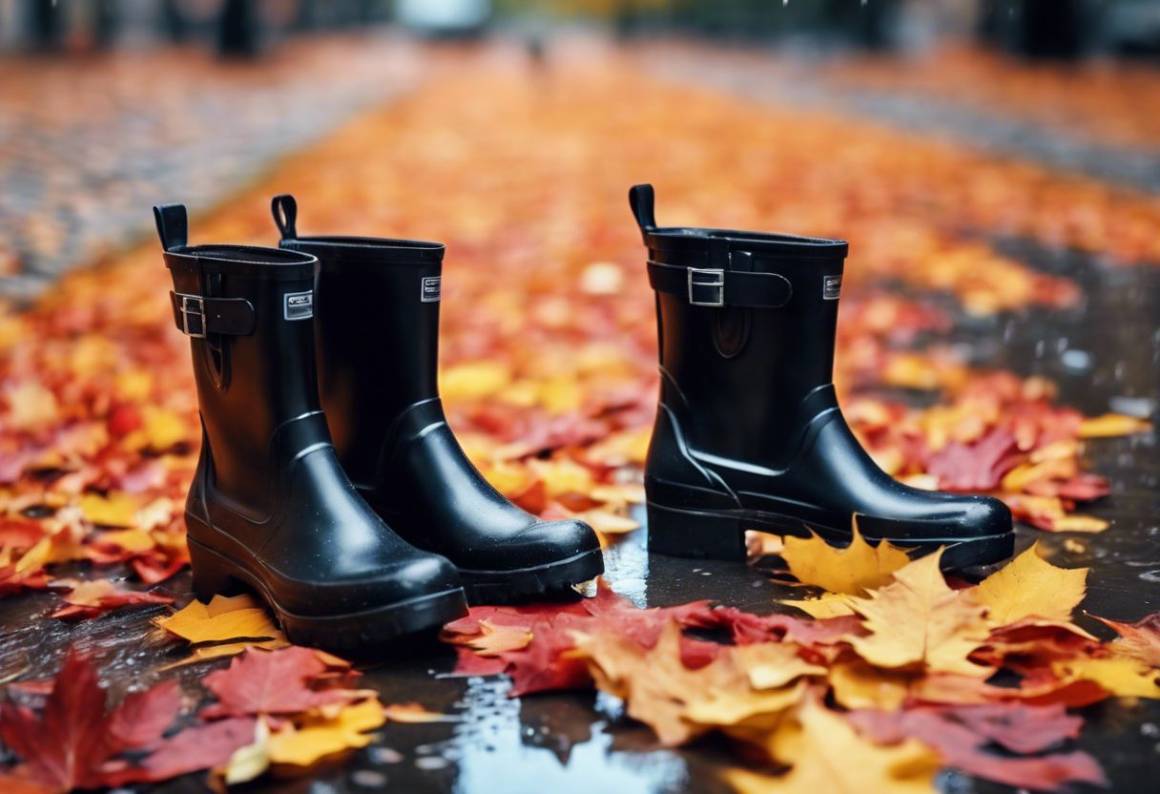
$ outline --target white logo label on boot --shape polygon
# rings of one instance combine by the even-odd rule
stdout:
[[[823,276],[823,300],[839,300],[842,276],[840,275]]]
[[[421,302],[439,302],[441,297],[441,276],[425,277],[421,278]]]
[[[284,294],[284,319],[288,321],[306,320],[313,318],[313,291]]]

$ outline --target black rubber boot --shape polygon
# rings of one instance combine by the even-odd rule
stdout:
[[[291,641],[347,651],[372,646],[402,634],[437,627],[466,613],[465,597],[454,567],[444,558],[416,549],[393,532],[361,498],[339,465],[318,400],[312,321],[313,289],[317,260],[312,256],[278,249],[229,245],[188,246],[185,207],[171,204],[154,210],[174,288],[171,298],[177,327],[190,337],[203,433],[201,455],[185,508],[196,596],[203,601],[247,585],[269,604]]]
[[[650,550],[685,557],[744,558],[744,529],[801,534],[807,526],[833,543],[849,542],[855,516],[860,532],[872,543],[882,540],[920,552],[947,546],[942,565],[954,569],[997,562],[1013,551],[1012,519],[1008,508],[999,499],[922,491],[903,485],[880,470],[855,439],[840,412],[831,380],[839,293],[847,245],[844,241],[716,229],[655,227],[653,187],[639,184],[629,191],[630,204],[649,252],[648,270],[657,305],[661,384],[660,405],[645,469]]]
[[[437,389],[437,352],[443,245],[429,242],[358,237],[299,237],[296,230],[297,205],[290,195],[273,198],[273,215],[280,231],[282,248],[318,256],[317,317],[319,376],[322,401],[342,464],[365,498],[394,529],[418,547],[444,555],[456,565],[471,603],[500,602],[563,589],[603,573],[602,553],[595,532],[580,520],[542,521],[511,503],[484,480],[467,458],[447,424]]]

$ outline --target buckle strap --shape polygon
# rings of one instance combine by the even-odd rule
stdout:
[[[171,303],[177,328],[183,333],[194,338],[202,338],[214,334],[245,336],[252,334],[256,327],[256,312],[248,300],[240,298],[219,298],[171,292]]]
[[[793,295],[792,283],[782,274],[728,270],[719,268],[694,268],[661,263],[649,260],[648,265],[649,282],[655,291],[684,296],[690,305],[715,307],[778,308],[785,306]]]

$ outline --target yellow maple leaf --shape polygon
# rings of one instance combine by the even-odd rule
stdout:
[[[836,663],[830,669],[828,677],[836,702],[848,709],[875,709],[893,711],[902,707],[916,674],[878,668],[857,658]]]
[[[971,591],[955,591],[948,586],[939,568],[941,551],[921,558],[895,573],[892,584],[874,591],[866,598],[846,596],[846,603],[863,618],[863,626],[871,632],[869,636],[851,638],[850,642],[860,656],[872,664],[890,669],[922,666],[931,671],[972,675],[988,675],[991,670],[968,661],[967,656],[984,642],[987,634],[983,606],[976,601]]]
[[[791,573],[803,583],[821,587],[829,592],[857,595],[889,583],[893,573],[911,562],[907,554],[883,541],[873,547],[862,537],[855,519],[853,527],[853,539],[846,548],[833,547],[815,534],[808,538],[786,537],[781,555],[788,565]]]
[[[1037,542],[998,571],[985,578],[974,590],[976,597],[988,610],[987,619],[994,625],[1007,625],[1028,617],[1036,617],[1051,621],[1069,621],[1073,610],[1085,596],[1088,568],[1066,569],[1052,565],[1040,556]]]
[[[1053,671],[1064,681],[1086,680],[1094,682],[1112,694],[1124,697],[1141,697],[1160,700],[1160,672],[1133,658],[1121,656],[1103,658],[1081,657],[1059,661],[1052,666]]]
[[[213,659],[229,657],[240,653],[248,649],[274,650],[285,647],[289,644],[284,638],[280,637],[266,640],[246,640],[216,644],[207,644],[191,648],[187,657],[160,667],[159,671],[164,671],[179,668]]]
[[[524,648],[532,641],[533,635],[531,631],[521,626],[496,625],[485,619],[479,622],[480,631],[476,634],[444,634],[443,639],[448,642],[468,647],[481,656],[497,656],[503,653]]]
[[[248,593],[237,596],[229,597],[218,595],[207,605],[195,599],[179,611],[167,616],[155,619],[154,623],[161,628],[192,643],[237,641],[243,639],[277,641],[276,647],[284,647],[287,643],[283,634],[274,624],[265,610]],[[239,651],[245,648],[245,644],[237,643]]]
[[[307,719],[301,727],[289,726],[271,735],[268,742],[268,756],[270,763],[308,766],[323,758],[349,749],[365,747],[370,743],[372,737],[367,732],[383,725],[386,720],[382,704],[376,699],[369,699],[360,703],[344,707],[331,716],[319,716]]]
[[[117,547],[127,552],[143,552],[152,549],[156,545],[150,533],[142,528],[132,528],[128,529],[100,532],[95,537],[96,542]]]
[[[826,593],[817,598],[798,600],[786,599],[780,600],[779,603],[796,608],[817,619],[823,619],[851,615],[855,613],[848,604],[845,594]]]
[[[269,750],[270,729],[264,716],[260,716],[255,723],[254,742],[239,748],[232,753],[221,773],[226,785],[235,785],[253,780],[266,771],[270,763]]]
[[[738,768],[726,770],[724,778],[739,794],[764,794],[768,792],[818,794],[924,794],[934,791],[933,781],[939,766],[938,756],[930,749],[913,739],[891,746],[878,746],[862,738],[838,715],[815,702],[807,700],[792,720],[788,720],[778,729],[771,744],[776,759],[793,765],[787,774],[777,776],[765,775]]]
[[[100,526],[134,527],[137,512],[141,507],[141,501],[137,497],[123,493],[113,493],[106,497],[96,494],[86,494],[79,498],[79,506],[85,520]]]
[[[729,651],[734,662],[745,671],[751,687],[756,690],[763,690],[784,687],[802,676],[817,675],[825,675],[826,669],[818,665],[812,664],[801,658],[798,646],[788,642],[767,642],[733,647]]]
[[[670,746],[681,744],[715,727],[734,726],[744,721],[779,714],[799,701],[805,688],[791,684],[781,688],[756,689],[751,685],[748,673],[732,648],[723,648],[711,663],[696,670],[688,670],[681,661],[680,646],[681,631],[675,623],[668,623],[653,649],[642,648],[634,639],[607,632],[588,635],[576,633],[576,657],[585,660],[599,688],[625,701],[628,715],[649,725],[663,744]],[[810,667],[804,663],[789,661],[795,672],[786,678],[797,678]],[[754,651],[753,660],[771,664],[773,658]]]
[[[511,371],[507,364],[494,360],[462,363],[448,368],[440,374],[439,378],[443,399],[452,402],[477,399],[496,393],[511,381]]]
[[[1117,655],[1134,659],[1148,666],[1160,668],[1160,619],[1154,614],[1140,623],[1133,624],[1116,621],[1096,616],[1092,616],[1116,632],[1120,636],[1108,646]]]

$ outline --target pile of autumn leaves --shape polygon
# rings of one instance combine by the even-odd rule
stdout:
[[[1131,625],[1104,620],[1120,637],[1106,644],[1072,622],[1072,612],[1084,595],[1087,569],[1060,569],[1042,559],[1035,545],[976,586],[948,581],[939,568],[941,552],[915,561],[885,544],[873,548],[858,537],[847,549],[833,549],[819,540],[787,538],[780,554],[800,581],[829,588],[819,599],[785,602],[815,616],[807,619],[780,614],[761,616],[704,602],[640,611],[606,589],[592,600],[566,608],[479,608],[446,628],[445,638],[460,647],[459,672],[478,674],[504,672],[513,678],[513,695],[595,686],[625,701],[627,714],[649,726],[665,746],[683,745],[711,732],[727,736],[748,765],[725,773],[738,791],[932,791],[935,772],[945,765],[976,776],[1024,788],[1048,791],[1068,782],[1103,783],[1101,766],[1085,752],[1057,748],[1080,733],[1083,719],[1066,711],[1114,697],[1160,698],[1160,613]]]
[[[932,791],[934,775],[942,766],[1025,789],[1050,790],[1069,782],[1103,783],[1099,762],[1082,751],[1063,749],[1083,728],[1082,708],[1112,697],[1160,698],[1160,613],[1132,625],[1103,620],[1119,637],[1104,643],[1071,621],[1073,611],[1084,596],[1087,569],[1060,569],[1043,559],[1035,545],[976,586],[949,579],[939,570],[941,552],[914,561],[885,543],[874,548],[857,536],[848,548],[832,548],[817,538],[763,539],[754,552],[777,551],[797,579],[825,591],[816,598],[782,602],[808,615],[759,615],[702,601],[666,608],[640,609],[602,584],[594,597],[567,603],[477,608],[445,628],[443,639],[457,648],[459,675],[509,675],[512,696],[596,687],[624,701],[627,715],[649,726],[663,746],[685,745],[707,734],[722,734],[735,749],[739,764],[723,773],[737,791]],[[348,662],[320,651],[289,645],[261,607],[247,596],[218,597],[154,620],[159,627],[188,643],[189,655],[171,668],[226,655],[234,659],[201,679],[206,694],[187,709],[174,679],[127,696],[111,710],[90,658],[71,651],[55,681],[11,684],[8,701],[0,706],[0,739],[20,760],[0,777],[4,790],[26,794],[159,781],[207,768],[227,785],[305,767],[368,745],[383,723],[451,720],[414,704],[382,705],[375,691],[354,688],[358,675]]]
[[[199,680],[207,696],[199,703],[184,696],[178,681],[170,678],[143,691],[130,693],[110,710],[106,691],[99,685],[96,665],[89,656],[71,649],[54,680],[23,682],[8,686],[8,700],[0,705],[0,739],[19,759],[11,769],[0,771],[0,789],[9,794],[55,794],[77,789],[157,782],[206,769],[226,785],[250,781],[267,772],[286,774],[370,744],[373,730],[388,722],[427,722],[445,719],[413,703],[384,705],[375,690],[354,688],[359,675],[347,661],[319,650],[289,645],[260,605],[245,595],[227,598],[218,596],[208,606],[194,601],[178,612],[154,621],[173,636],[192,643],[189,656],[170,668],[223,656],[234,656],[228,667],[212,671]]]

